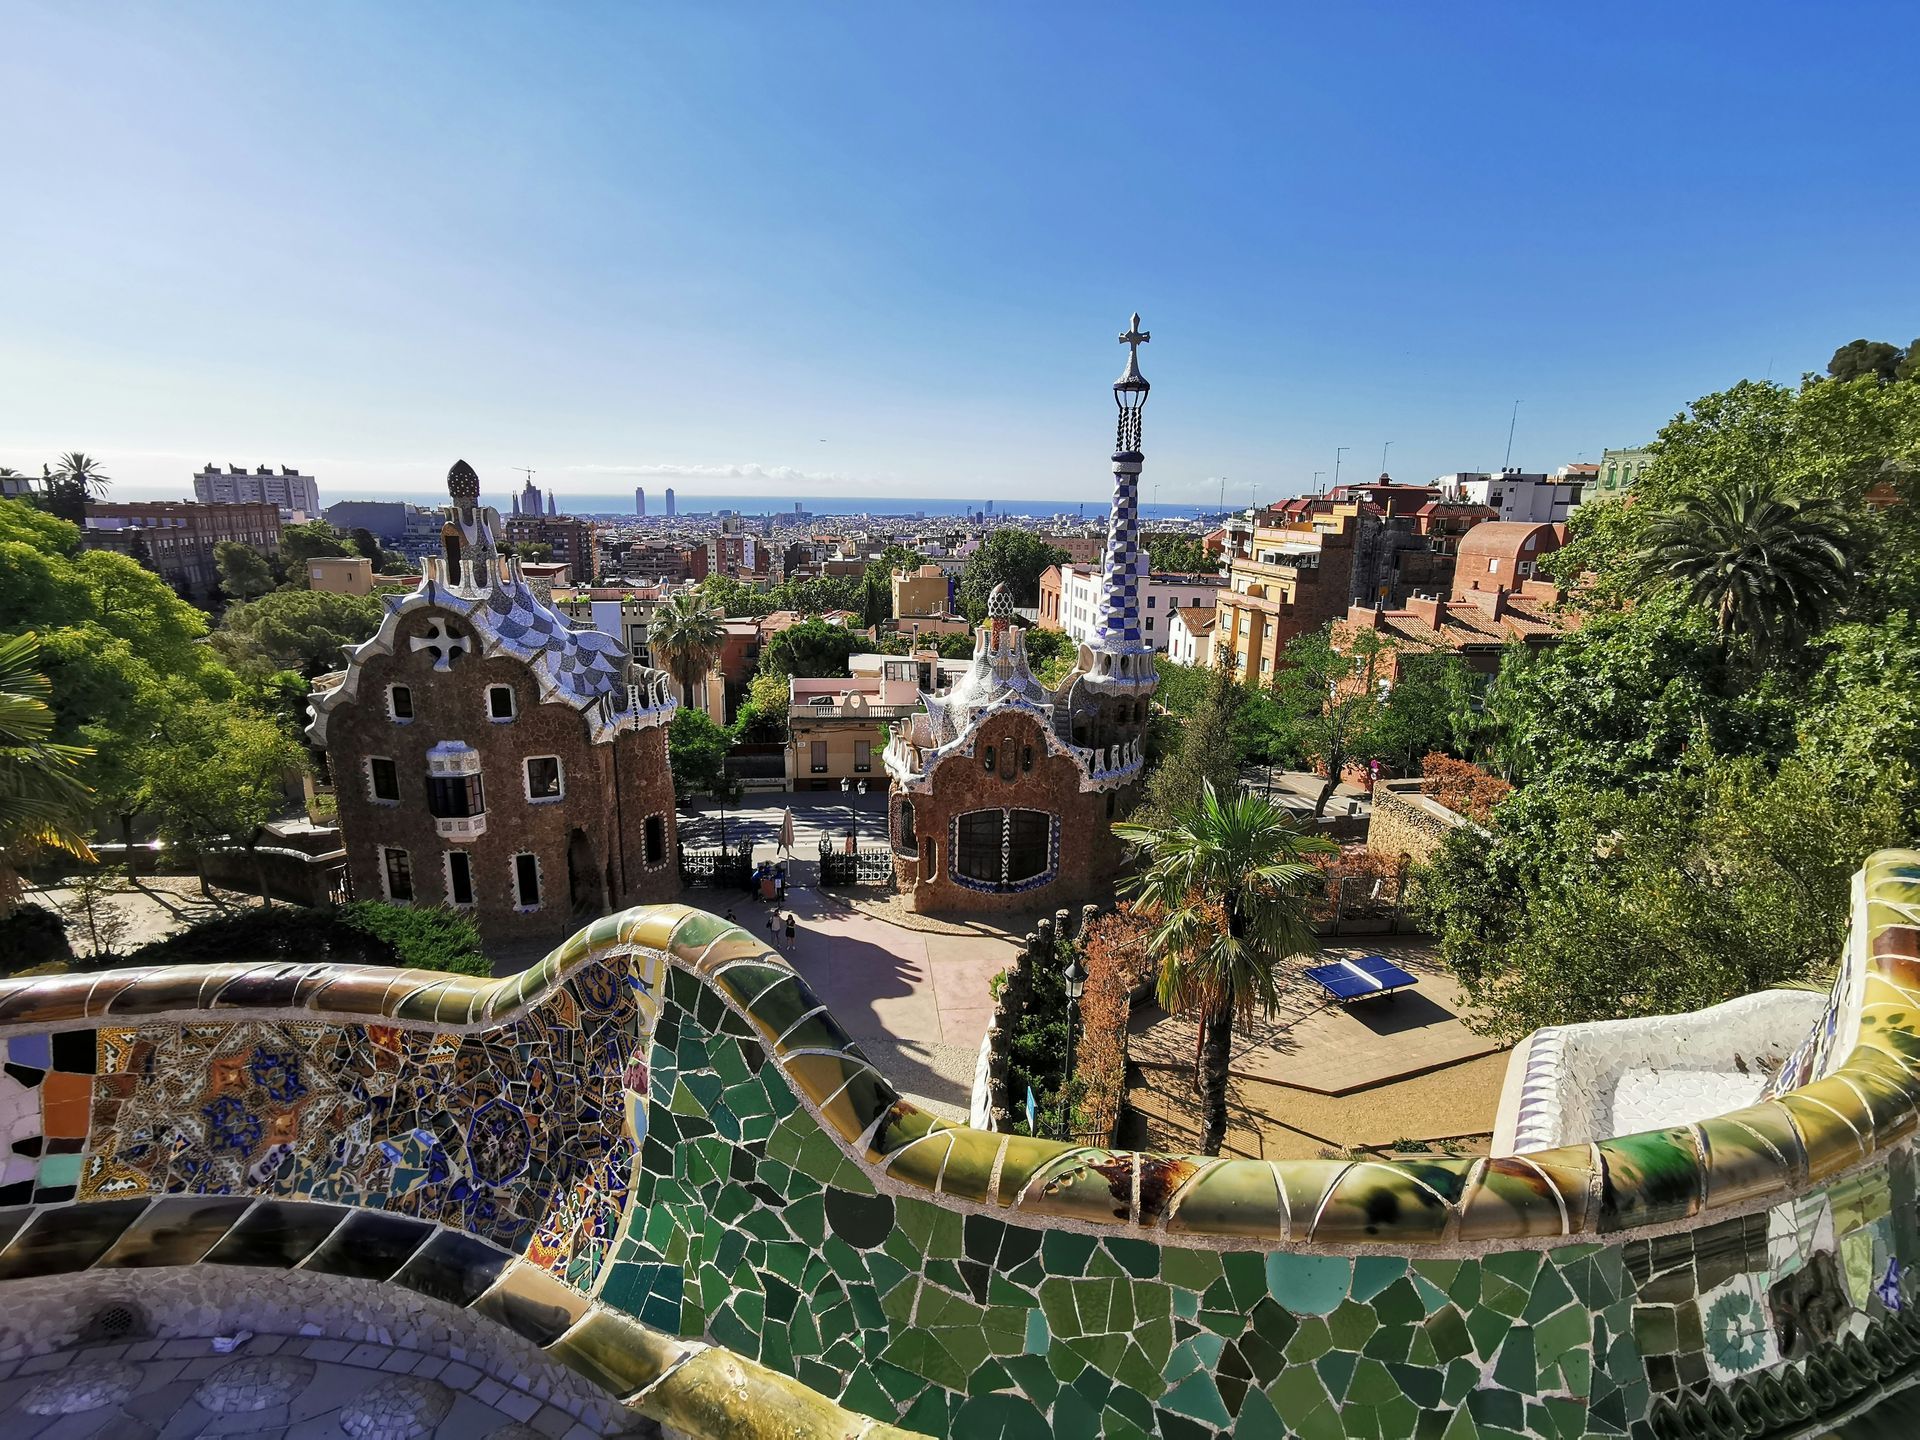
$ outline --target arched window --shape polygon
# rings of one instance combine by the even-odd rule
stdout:
[[[996,768],[996,751],[994,746],[989,745],[984,748],[983,769],[990,774]]]
[[[1051,879],[1055,866],[1057,818],[1048,812],[1019,808],[975,810],[954,818],[951,857],[952,878],[965,888],[993,892],[1035,888]]]
[[[913,855],[919,847],[916,834],[914,802],[909,798],[902,798],[899,803],[895,848],[900,854]]]

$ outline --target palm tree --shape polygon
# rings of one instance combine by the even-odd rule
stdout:
[[[51,475],[55,481],[74,487],[85,498],[100,498],[112,482],[101,470],[99,462],[81,452],[67,452],[57,458]]]
[[[1819,629],[1851,590],[1855,577],[1852,563],[1853,539],[1839,502],[1825,497],[1795,499],[1771,479],[1745,481],[1692,496],[1653,519],[1639,563],[1648,578],[1676,583],[1693,601],[1713,608],[1722,642],[1737,635],[1750,638],[1761,651],[1777,650]]]
[[[673,595],[655,609],[648,631],[649,648],[656,661],[664,664],[678,682],[686,704],[693,705],[694,685],[706,675],[721,653],[725,634],[719,614],[706,606],[696,593],[688,591]]]
[[[1196,1011],[1201,1026],[1197,1061],[1204,1113],[1202,1152],[1217,1155],[1226,1138],[1228,1073],[1233,1020],[1257,1006],[1270,1016],[1278,1000],[1277,964],[1314,946],[1306,913],[1318,872],[1308,858],[1336,850],[1332,842],[1302,830],[1284,808],[1249,792],[1224,800],[1209,781],[1198,798],[1162,823],[1116,823],[1114,833],[1144,853],[1147,868],[1123,883],[1155,926],[1148,947],[1158,966],[1158,999],[1171,1012]]]
[[[51,693],[51,683],[34,669],[39,652],[38,637],[31,632],[0,640],[0,914],[12,909],[20,894],[18,867],[37,852],[51,849],[89,860],[94,857],[78,827],[85,820],[92,793],[77,777],[78,764],[92,753],[91,749],[50,743],[55,717],[46,700]]]

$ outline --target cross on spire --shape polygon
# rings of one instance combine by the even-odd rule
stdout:
[[[1130,330],[1118,336],[1118,342],[1132,346],[1130,357],[1132,363],[1137,367],[1137,351],[1139,345],[1150,341],[1151,337],[1150,332],[1144,332],[1140,329],[1141,321],[1139,314],[1135,312],[1131,317]]]

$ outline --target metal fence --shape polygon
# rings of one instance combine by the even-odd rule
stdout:
[[[749,887],[752,869],[751,846],[744,843],[737,848],[685,849],[680,850],[680,867],[683,883],[691,887],[734,888],[745,890]]]
[[[851,855],[846,853],[843,844],[839,846],[823,835],[819,847],[820,881],[821,885],[845,885],[849,884],[891,886],[894,881],[892,854],[886,847],[860,847]]]

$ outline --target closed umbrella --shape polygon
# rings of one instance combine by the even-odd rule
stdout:
[[[789,807],[784,816],[780,836],[780,846],[783,851],[791,853],[795,847],[795,828],[793,816]]]

